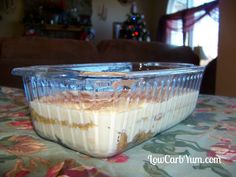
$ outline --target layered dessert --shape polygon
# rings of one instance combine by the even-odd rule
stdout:
[[[23,77],[25,94],[30,106],[33,124],[36,131],[41,136],[78,151],[96,157],[107,157],[115,155],[150,138],[156,134],[176,124],[184,119],[191,114],[196,105],[204,67],[196,66],[191,64],[181,63],[141,62],[130,62],[118,63],[82,64],[60,65],[46,65],[15,68],[12,73]]]
[[[119,92],[97,92],[75,91],[67,91],[59,92],[51,96],[45,96],[31,101],[30,105],[33,123],[36,130],[41,136],[55,141],[77,151],[97,157],[105,157],[112,156],[127,149],[132,146],[142,142],[153,136],[159,132],[172,126],[186,118],[194,110],[197,100],[198,94],[198,90],[191,89],[179,93],[175,90],[169,91],[158,89],[147,91],[137,90],[133,92],[127,88]]]

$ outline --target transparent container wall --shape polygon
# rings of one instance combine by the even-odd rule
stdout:
[[[196,105],[203,72],[203,68],[190,65],[178,65],[169,63],[165,64],[129,64],[113,65],[99,67],[92,65],[92,69],[88,64],[86,67],[79,65],[68,67],[63,66],[63,73],[60,69],[61,65],[53,67],[53,72],[49,69],[31,74],[25,74],[23,77],[26,96],[29,102],[32,118],[36,131],[42,136],[48,139],[64,144],[73,149],[86,154],[97,157],[107,157],[115,155],[150,138],[156,134],[176,124],[184,119],[191,114]],[[116,73],[127,73],[123,76]],[[95,72],[85,74],[81,72]],[[106,73],[101,75],[101,71]]]

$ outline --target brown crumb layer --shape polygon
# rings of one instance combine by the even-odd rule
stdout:
[[[132,143],[137,144],[135,143],[140,143],[150,138],[155,134],[150,131],[146,132],[148,133],[142,132],[138,132],[140,133],[136,134],[132,141]]]
[[[128,143],[127,142],[128,138],[126,133],[121,133],[121,134],[118,140],[117,148],[117,152],[119,152],[123,151],[128,147]]]
[[[51,118],[50,119],[40,115],[32,109],[31,108],[31,113],[32,119],[36,121],[44,124],[53,125],[57,125],[66,126],[72,128],[78,128],[82,130],[88,130],[88,129],[93,127],[96,125],[92,122],[87,123],[83,124],[75,123],[70,124],[69,121],[65,120],[61,121],[57,119]]]
[[[128,143],[128,137],[126,133],[125,132],[121,133],[121,134],[118,141],[117,148],[117,152],[121,152],[128,148],[129,147],[131,147],[137,144],[141,143],[150,138],[154,135],[154,133],[150,131],[146,132],[148,133],[142,132],[140,132],[135,135],[132,141],[133,142]]]

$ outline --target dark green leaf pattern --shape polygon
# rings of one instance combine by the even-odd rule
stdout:
[[[201,129],[199,128],[204,129],[209,129],[212,124],[217,122],[217,120],[215,120],[216,113],[196,113],[192,115],[182,122],[185,125],[190,125],[195,127],[193,128]]]
[[[7,136],[9,137],[5,137],[1,139],[0,140],[0,145],[5,146],[3,147],[8,147],[12,146],[16,144],[16,142],[10,141],[9,142],[9,138],[12,136]]]
[[[229,172],[219,164],[201,164],[197,166],[193,166],[194,170],[195,169],[203,170],[207,168],[211,168],[212,171],[216,173],[222,177],[233,177],[231,173]]]
[[[189,150],[188,152],[187,148],[190,148],[196,151],[202,152],[206,150],[198,145],[198,143],[192,141],[186,140],[181,140],[176,138],[176,136],[181,135],[198,135],[202,133],[200,132],[192,132],[180,130],[176,130],[178,131],[165,132],[160,134],[153,138],[154,139],[150,142],[152,143],[146,143],[143,147],[143,149],[153,153],[157,153],[165,155],[189,155]],[[176,152],[176,147],[186,147],[186,149],[184,151],[180,152]]]
[[[10,155],[0,154],[0,163],[3,163],[8,160],[14,160],[18,157],[14,155]]]
[[[144,170],[151,176],[149,177],[171,177],[167,172],[162,169],[161,170],[158,166],[150,164],[149,162],[145,162],[143,166]]]

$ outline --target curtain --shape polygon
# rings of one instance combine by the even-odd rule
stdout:
[[[162,16],[159,22],[157,36],[157,40],[161,42],[168,43],[170,36],[171,31],[181,31],[183,36],[183,45],[185,45],[187,32],[190,32],[193,28],[195,23],[199,21],[204,17],[208,15],[209,16],[214,19],[214,20],[219,21],[219,7],[218,9],[219,4],[219,0],[217,0],[212,2],[204,4],[200,6],[183,10],[172,14]]]

